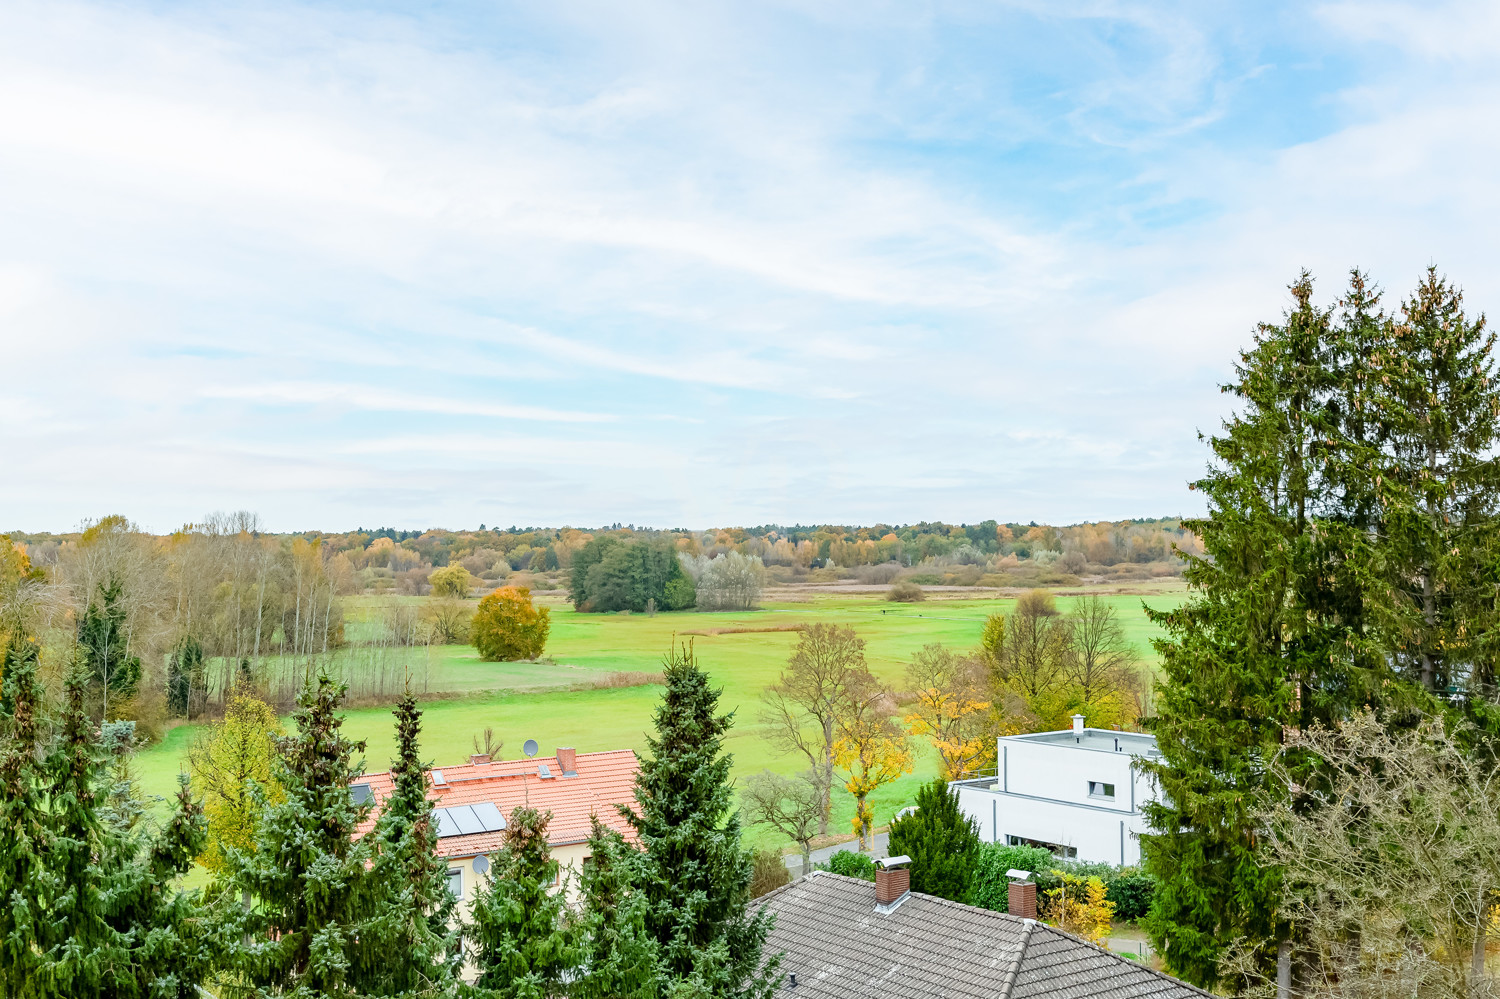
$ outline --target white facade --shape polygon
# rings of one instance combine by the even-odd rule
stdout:
[[[961,808],[978,822],[982,841],[1044,846],[1064,857],[1132,866],[1140,862],[1139,835],[1148,828],[1141,807],[1156,796],[1153,782],[1136,768],[1135,760],[1157,756],[1155,736],[1082,728],[1080,716],[1071,730],[999,738],[996,777],[955,782]]]

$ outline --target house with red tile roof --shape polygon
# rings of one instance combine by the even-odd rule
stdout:
[[[587,841],[593,815],[634,842],[634,832],[619,813],[619,804],[635,808],[634,784],[639,765],[635,755],[630,749],[579,754],[570,748],[558,748],[554,756],[500,761],[476,754],[464,765],[429,770],[429,796],[439,828],[437,855],[448,860],[450,886],[461,902],[470,898],[490,869],[488,855],[503,845],[510,814],[521,805],[552,814],[547,833],[552,854],[564,869],[580,869],[587,856]],[[358,833],[368,833],[394,786],[390,772],[362,775],[350,788],[357,802],[371,801],[373,807]]]

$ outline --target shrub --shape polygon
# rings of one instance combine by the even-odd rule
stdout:
[[[757,898],[790,882],[790,873],[781,854],[773,850],[757,850],[754,854],[750,892],[751,898]]]
[[[460,564],[454,564],[433,570],[428,577],[433,597],[449,597],[462,598],[467,597],[473,578],[469,570]]]
[[[508,661],[537,658],[542,654],[550,630],[549,609],[535,607],[528,588],[510,586],[499,588],[481,600],[470,625],[471,642],[485,661]]]
[[[826,865],[817,865],[822,869],[842,875],[874,882],[876,867],[872,858],[865,854],[848,850],[840,850],[833,854]]]
[[[925,599],[925,594],[921,586],[909,580],[902,580],[891,586],[886,595],[887,601],[906,602],[918,602]]]
[[[1043,891],[1042,878],[1057,862],[1053,855],[1044,848],[1021,846],[1008,846],[997,843],[987,843],[980,846],[966,901],[972,905],[1003,912],[1008,909],[1008,879],[1005,873],[1011,869],[1030,871],[1037,875],[1038,889]]]
[[[1048,922],[1096,944],[1100,944],[1108,934],[1116,908],[1107,898],[1107,890],[1102,879],[1096,876],[1079,876],[1056,868],[1052,873],[1060,878],[1062,884],[1043,893],[1040,916]]]
[[[973,876],[979,845],[976,822],[959,808],[957,795],[941,777],[921,786],[916,797],[917,810],[895,820],[890,828],[889,850],[892,855],[911,856],[911,886],[913,890],[961,902],[967,894]]]
[[[1136,868],[1123,868],[1113,878],[1107,881],[1107,899],[1115,904],[1115,916],[1120,919],[1134,921],[1144,918],[1149,910],[1157,883],[1155,877]]]

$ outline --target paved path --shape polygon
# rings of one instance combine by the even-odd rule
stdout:
[[[851,840],[811,851],[810,857],[814,865],[827,862],[834,853],[843,850],[857,851],[857,840]],[[889,833],[883,832],[874,834],[869,855],[873,859],[880,859],[887,856]],[[792,854],[785,857],[786,865],[794,877],[802,874],[800,854]]]

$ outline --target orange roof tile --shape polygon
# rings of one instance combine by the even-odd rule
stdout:
[[[630,749],[576,754],[576,776],[563,776],[555,756],[436,768],[428,774],[442,773],[444,784],[430,783],[427,796],[436,809],[491,801],[507,819],[515,808],[524,805],[553,814],[548,827],[548,842],[553,847],[583,842],[590,832],[592,816],[597,815],[605,826],[617,830],[633,841],[634,835],[615,805],[635,806],[634,783],[639,763]],[[504,844],[504,832],[484,832],[439,839],[437,854],[443,857],[467,857],[489,852]],[[355,783],[369,784],[374,806],[357,834],[369,833],[383,804],[393,791],[393,780],[389,772],[362,775]],[[553,775],[545,779],[539,775],[539,764],[545,764]]]

